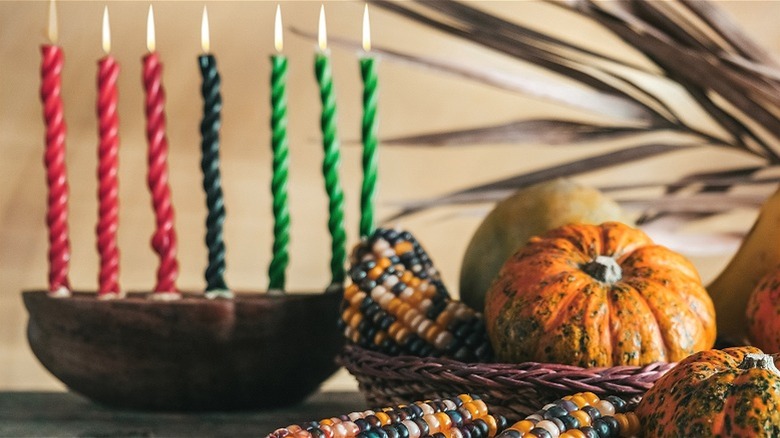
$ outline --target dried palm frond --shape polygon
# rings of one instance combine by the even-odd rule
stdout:
[[[780,168],[780,69],[772,57],[748,37],[716,4],[703,0],[673,0],[661,2],[630,0],[601,2],[590,0],[545,1],[552,7],[561,8],[596,23],[625,42],[650,62],[636,63],[537,30],[486,11],[474,3],[463,3],[449,0],[397,2],[388,0],[371,0],[377,6],[469,42],[547,70],[551,75],[519,78],[470,65],[460,65],[378,47],[377,51],[388,59],[415,64],[510,91],[518,92],[589,112],[605,119],[601,124],[558,118],[521,120],[470,129],[417,134],[384,140],[385,145],[455,146],[503,143],[514,144],[583,144],[605,139],[621,139],[628,144],[625,148],[486,183],[427,200],[407,203],[395,218],[440,205],[497,201],[521,187],[556,177],[581,174],[695,146],[714,146],[743,152],[759,159],[757,166],[694,173],[679,180],[642,184],[664,188],[663,196],[647,199],[616,197],[626,205],[644,208],[643,221],[649,222],[672,214],[698,219],[736,207],[757,207],[765,196],[734,192],[737,187],[777,183],[779,178],[762,175],[768,169]],[[702,127],[687,120],[662,88],[646,85],[654,80],[679,85],[711,120],[711,127]],[[670,141],[649,143],[645,134],[662,131],[672,136]],[[602,187],[614,193],[640,186],[628,184]],[[344,46],[355,43],[336,40]]]

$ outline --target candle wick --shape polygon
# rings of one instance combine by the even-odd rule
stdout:
[[[363,39],[362,41],[363,49],[366,53],[370,52],[371,48],[370,24],[368,8],[368,4],[366,4],[364,9],[363,20]]]
[[[204,5],[202,16],[201,31],[201,46],[204,54],[208,54],[210,51],[210,36],[208,14],[207,7]]]
[[[154,52],[156,47],[155,34],[154,17],[153,6],[150,4],[147,19],[147,48],[150,53]]]
[[[102,28],[102,47],[105,55],[109,55],[111,48],[111,37],[110,28],[108,7],[106,5],[104,9]]]
[[[53,45],[57,44],[58,40],[58,32],[57,9],[55,0],[51,0],[49,5],[48,38],[51,44]]]
[[[275,17],[274,38],[275,48],[277,52],[281,53],[283,49],[283,30],[281,12],[280,5],[277,4],[277,7]]]
[[[327,48],[327,36],[326,23],[324,5],[323,3],[320,10],[318,32],[318,40],[320,51],[326,52]]]

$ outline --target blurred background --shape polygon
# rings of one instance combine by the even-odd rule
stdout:
[[[170,177],[179,239],[180,287],[185,290],[203,290],[206,255],[204,240],[206,210],[199,163],[201,105],[199,68],[201,11],[205,3],[209,8],[212,53],[216,56],[223,83],[222,176],[226,207],[227,282],[238,291],[265,291],[272,240],[270,181],[269,82],[275,2],[154,2],[158,48],[163,64],[167,103]],[[103,7],[107,4],[111,13],[112,53],[120,64],[120,211],[121,285],[124,290],[147,290],[153,286],[157,260],[149,245],[154,222],[147,188],[141,57],[146,53],[145,26],[149,2],[59,1],[59,43],[64,51],[63,93],[68,130],[67,155],[70,190],[71,283],[76,290],[96,290],[98,261],[95,247],[97,132],[95,109],[97,60],[102,56],[100,30]],[[42,160],[44,132],[39,96],[40,45],[46,42],[48,1],[0,1],[0,390],[62,389],[62,385],[45,371],[30,352],[25,337],[26,315],[19,292],[46,287],[45,183]],[[320,1],[281,1],[285,32],[284,52],[289,58],[290,205],[293,223],[288,288],[293,291],[320,291],[328,284],[329,243],[326,225],[327,201],[320,169],[319,98],[313,71],[315,42],[292,33],[290,27],[315,33]],[[380,136],[390,137],[498,123],[534,115],[566,112],[557,106],[409,65],[380,60]],[[422,199],[613,147],[608,144],[565,147],[488,145],[476,147],[436,148],[421,146],[381,148],[378,218],[390,216],[406,201]],[[484,65],[522,76],[534,69],[374,8],[370,11],[374,44],[450,62]],[[346,195],[346,213],[350,247],[357,241],[359,210],[361,85],[356,51],[332,47],[342,149],[341,179]],[[426,247],[456,295],[459,264],[470,237],[489,205],[464,208],[439,208],[399,220],[397,224],[412,231]],[[627,50],[620,41],[594,25],[536,1],[484,2],[479,6],[567,38],[591,42],[614,54]],[[702,163],[752,161],[742,154],[710,149],[703,151],[684,151],[577,178],[585,184],[616,180],[642,181],[661,174],[673,177]],[[752,37],[773,53],[780,52],[780,28],[776,24],[780,3],[759,1],[718,1]],[[360,41],[363,2],[325,1],[329,35]],[[734,247],[715,253],[688,253],[707,281],[723,267]],[[755,216],[755,211],[737,211],[720,220],[723,226],[745,231]],[[343,372],[326,384],[326,388],[353,388],[357,385]]]

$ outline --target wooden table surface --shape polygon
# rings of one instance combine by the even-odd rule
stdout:
[[[0,392],[0,437],[175,437],[179,436],[196,437],[237,437],[248,436],[263,437],[277,428],[285,426],[366,409],[366,404],[359,392],[318,392],[300,405],[268,411],[233,412],[223,413],[154,413],[116,410],[97,405],[78,395],[70,392]]]

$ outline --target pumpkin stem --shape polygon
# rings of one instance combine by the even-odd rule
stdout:
[[[622,269],[613,257],[599,255],[593,260],[581,266],[581,269],[586,273],[598,281],[611,284],[620,281],[622,277]]]
[[[775,365],[773,356],[768,354],[760,353],[748,353],[743,359],[738,368],[747,370],[750,369],[758,368],[774,372],[775,374],[780,375],[780,372]]]

